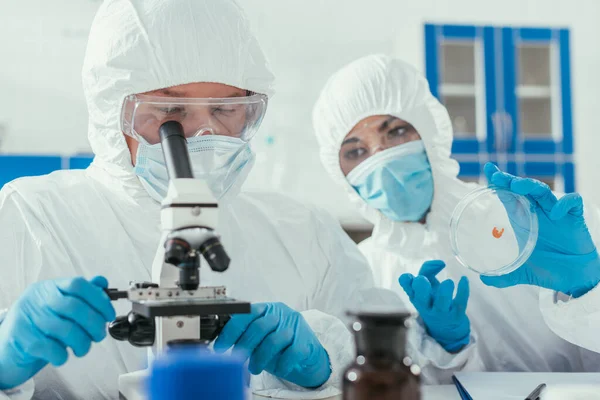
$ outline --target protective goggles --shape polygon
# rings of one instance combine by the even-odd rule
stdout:
[[[156,144],[160,142],[159,129],[162,124],[169,121],[176,121],[182,124],[186,138],[207,135],[220,135],[238,138],[247,142],[254,136],[263,118],[266,111],[268,100],[266,95],[257,94],[245,97],[221,98],[180,98],[144,95],[131,95],[125,98],[122,110],[121,121],[121,127],[124,133],[139,141],[144,141],[150,144]]]

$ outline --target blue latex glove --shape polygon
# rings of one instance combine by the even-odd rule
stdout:
[[[65,279],[38,282],[28,287],[23,294],[12,306],[0,326],[0,391],[20,385],[31,378],[49,363],[55,366],[59,366],[65,363],[68,357],[67,348],[71,348],[76,356],[81,357],[89,352],[92,341],[99,342],[106,337],[106,323],[115,319],[116,315],[110,300],[103,290],[109,286],[105,277],[95,277],[90,282],[83,278]]]
[[[224,327],[214,345],[215,352],[224,352],[233,346],[235,351],[245,359],[250,359],[249,369],[252,374],[257,375],[264,370],[278,377],[307,388],[315,388],[320,386],[328,380],[331,374],[331,370],[329,356],[301,314],[281,303],[259,303],[252,305],[250,314],[235,314]]]
[[[586,293],[600,282],[600,259],[583,217],[583,202],[581,196],[576,193],[568,194],[558,200],[547,185],[536,180],[516,177],[500,171],[495,165],[489,163],[484,166],[484,171],[490,184],[527,197],[535,204],[539,227],[537,243],[532,254],[525,264],[512,273],[496,277],[490,276],[481,276],[481,280],[487,285],[502,288],[522,284],[535,285],[578,297]],[[503,201],[508,215],[514,212],[514,203]],[[527,233],[510,219],[518,239],[520,231]]]
[[[440,283],[435,276],[445,267],[445,262],[438,260],[424,262],[417,277],[407,272],[399,277],[399,282],[422,319],[429,335],[437,341],[447,352],[454,353],[458,352],[470,342],[470,322],[466,312],[470,290],[467,277],[462,277],[459,282],[456,295],[453,299],[455,285],[453,281],[449,279]]]

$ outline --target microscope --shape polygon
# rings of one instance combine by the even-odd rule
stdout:
[[[151,348],[149,361],[169,347],[190,345],[207,345],[216,338],[232,314],[250,313],[250,303],[229,298],[225,287],[204,287],[200,285],[200,269],[205,263],[214,271],[223,272],[229,268],[230,260],[213,227],[217,225],[218,205],[206,182],[194,179],[183,128],[178,122],[170,121],[160,126],[160,138],[170,182],[167,195],[162,203],[161,214],[162,237],[152,267],[152,282],[132,282],[128,290],[106,289],[111,300],[126,299],[132,303],[132,311],[126,316],[120,316],[109,325],[109,333],[115,340],[128,341],[134,346]],[[146,370],[119,376],[120,399],[131,400],[144,400],[143,381],[146,377]]]

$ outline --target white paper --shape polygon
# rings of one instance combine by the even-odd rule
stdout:
[[[473,373],[465,372],[463,373],[457,373],[455,376],[474,400],[524,400],[540,383],[547,383],[547,388],[545,391],[551,392],[559,389],[563,391],[569,389],[564,385],[575,385],[587,387],[591,385],[597,387],[598,394],[600,391],[600,373],[508,373],[500,372],[496,373],[484,372],[477,372]]]

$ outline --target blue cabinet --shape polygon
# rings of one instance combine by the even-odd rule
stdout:
[[[65,157],[57,155],[0,155],[0,188],[5,184],[20,177],[45,175],[60,169],[83,169],[87,168],[93,159],[93,155],[80,155],[69,157]]]
[[[447,108],[453,123],[455,137],[452,156],[461,164],[461,178],[478,181],[484,164],[490,160],[511,173],[533,177],[546,181],[556,190],[570,192],[575,190],[573,155],[573,126],[571,104],[569,30],[565,29],[442,25],[426,24],[425,29],[426,75],[433,93]]]
[[[68,158],[68,169],[86,169],[91,163],[93,159],[93,155],[77,155]]]

